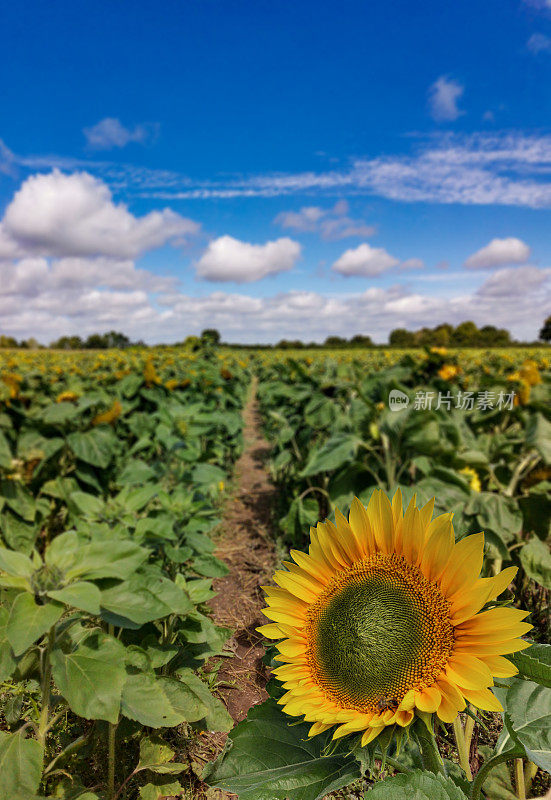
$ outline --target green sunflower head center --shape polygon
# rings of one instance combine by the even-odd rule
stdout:
[[[419,688],[431,684],[445,665],[453,647],[453,629],[449,617],[449,606],[435,585],[428,582],[416,567],[406,562],[402,557],[378,555],[357,564],[335,577],[310,610],[308,659],[313,678],[329,698],[343,707],[364,711],[378,711],[397,705],[410,688]]]

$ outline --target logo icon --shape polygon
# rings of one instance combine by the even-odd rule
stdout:
[[[399,390],[394,389],[389,394],[389,406],[390,410],[394,411],[398,411],[407,408],[409,404],[410,400],[407,394]]]

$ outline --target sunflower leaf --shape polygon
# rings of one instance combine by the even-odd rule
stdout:
[[[513,662],[519,670],[520,675],[550,689],[551,687],[551,645],[538,643],[534,643],[528,650],[508,655],[508,659]]]
[[[351,783],[360,777],[359,763],[348,752],[342,751],[326,757],[322,755],[327,737],[319,736],[308,739],[309,724],[289,726],[288,719],[274,701],[270,699],[250,711],[246,720],[238,724],[229,734],[230,748],[212,765],[207,767],[203,778],[209,785],[238,794],[240,800],[320,800],[329,793]]]
[[[370,791],[370,800],[402,800],[406,797],[416,800],[464,800],[466,796],[463,791],[449,778],[420,770],[416,770],[410,773],[397,775],[375,784]]]
[[[373,800],[379,800],[379,798],[386,800],[403,800],[404,797],[415,798],[415,800],[463,800],[467,797],[462,790],[452,779],[441,774],[436,775],[430,772],[419,770],[406,774],[400,774],[378,783],[372,788]]]
[[[533,682],[520,679],[514,679],[506,695],[505,702],[506,721],[510,736],[524,747],[527,757],[544,770],[551,773],[551,689],[545,687]],[[503,750],[504,741],[501,746]]]

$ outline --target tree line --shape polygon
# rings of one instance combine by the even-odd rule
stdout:
[[[472,321],[465,321],[456,326],[444,323],[431,328],[423,327],[415,331],[399,328],[392,330],[389,336],[389,346],[404,348],[432,346],[445,347],[505,347],[517,344],[527,344],[513,341],[508,330],[490,325],[486,325],[480,328]],[[168,346],[183,346],[192,350],[200,350],[219,346],[232,349],[336,349],[365,348],[381,346],[374,343],[369,335],[357,334],[348,339],[340,336],[328,336],[323,343],[307,342],[297,339],[283,339],[275,344],[258,344],[222,343],[219,331],[210,328],[204,330],[200,336],[191,335],[180,341]],[[134,342],[125,334],[115,331],[110,331],[102,334],[94,333],[83,339],[79,335],[61,337],[50,343],[49,348],[69,350],[125,348],[132,347],[148,347],[142,340]],[[0,335],[0,348],[16,348],[35,349],[43,347],[34,338],[18,341],[12,337]],[[544,322],[539,334],[539,341],[544,342],[551,342],[551,314]]]

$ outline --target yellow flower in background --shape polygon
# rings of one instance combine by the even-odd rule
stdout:
[[[73,391],[64,391],[59,394],[56,399],[56,403],[69,402],[73,402],[78,400],[79,397],[80,396]]]
[[[470,487],[473,491],[480,492],[481,490],[481,483],[477,472],[473,468],[469,467],[466,467],[460,470],[460,474],[465,475],[469,480]]]
[[[278,701],[289,716],[303,716],[311,724],[310,737],[337,725],[333,738],[362,731],[362,746],[373,740],[389,725],[409,726],[418,712],[436,713],[443,722],[451,723],[468,702],[483,710],[502,711],[501,704],[490,690],[494,677],[510,677],[518,671],[503,655],[527,648],[530,644],[518,638],[532,627],[522,621],[528,612],[502,606],[480,611],[506,589],[517,571],[512,567],[491,578],[479,578],[483,560],[484,534],[469,535],[456,544],[450,512],[431,520],[435,500],[418,509],[413,498],[404,514],[400,490],[391,502],[383,492],[375,490],[366,509],[355,497],[348,520],[337,510],[336,525],[327,521],[312,529],[309,552],[290,551],[295,563],[285,562],[287,569],[276,572],[274,578],[279,587],[265,587],[268,606],[263,613],[273,622],[258,629],[266,637],[283,640],[277,646],[282,664],[273,671],[287,691]]]
[[[450,364],[445,364],[438,370],[438,374],[441,379],[448,381],[460,374],[461,370],[459,366]]]
[[[169,391],[172,391],[178,387],[179,383],[178,379],[168,379],[170,380],[166,381],[165,386]]]
[[[519,371],[520,379],[522,381],[529,386],[534,386],[542,382],[541,376],[536,362],[532,360],[526,360],[521,367]]]
[[[110,409],[95,416],[92,421],[92,425],[96,426],[103,424],[113,424],[120,416],[122,412],[122,406],[119,400],[116,399]]]
[[[443,356],[447,354],[448,351],[446,347],[438,347],[434,346],[436,347],[431,347],[430,350],[431,353]]]
[[[23,377],[17,373],[7,373],[2,375],[2,380],[6,385],[8,387],[11,399],[15,399],[19,396],[20,390],[20,385],[23,381]]]
[[[145,381],[147,387],[151,387],[153,385],[157,385],[161,383],[160,379],[158,375],[152,358],[150,356],[146,362],[143,373]]]

